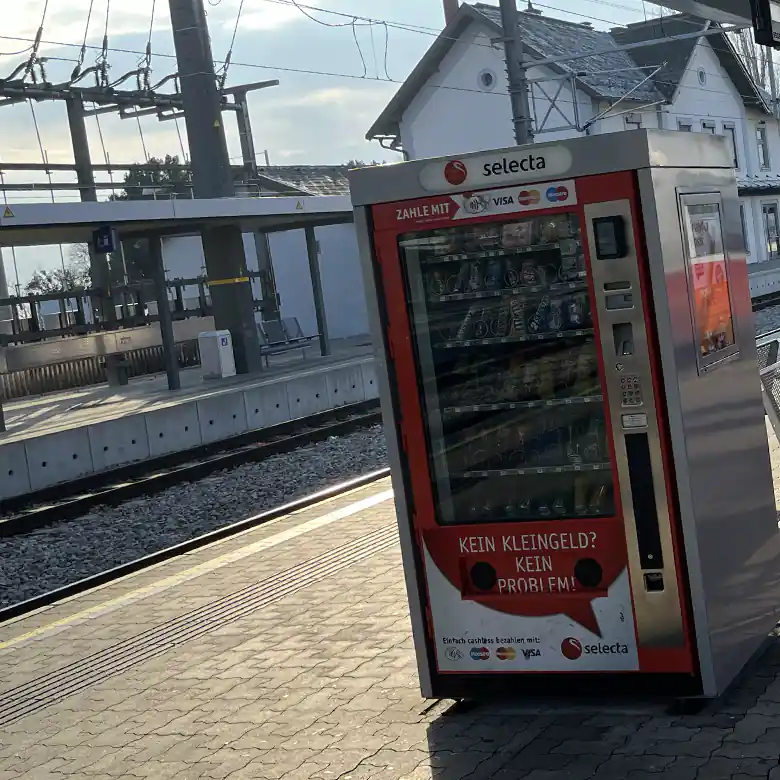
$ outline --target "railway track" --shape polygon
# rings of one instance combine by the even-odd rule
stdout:
[[[362,428],[380,423],[382,418],[377,400],[342,407],[256,431],[231,439],[131,465],[3,502],[4,517],[0,518],[0,538],[15,536],[81,516],[96,506],[114,506],[141,496],[149,496],[175,485],[199,480],[219,471],[258,461],[336,436],[342,436]]]
[[[389,476],[390,468],[384,468],[347,481],[297,500],[249,517],[197,537],[155,552],[137,559],[26,600],[0,609],[0,625],[79,594],[163,562],[191,552],[223,539],[239,534],[266,523]]]

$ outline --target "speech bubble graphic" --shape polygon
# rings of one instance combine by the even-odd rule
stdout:
[[[598,637],[603,636],[592,603],[594,599],[608,597],[610,587],[627,567],[625,536],[620,522],[612,518],[554,522],[533,522],[515,526],[497,524],[428,529],[423,532],[424,542],[433,562],[450,583],[460,591],[462,600],[474,601],[496,611],[510,615],[533,617],[563,614]]]

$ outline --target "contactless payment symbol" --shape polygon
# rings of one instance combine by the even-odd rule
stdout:
[[[570,660],[575,660],[581,657],[583,651],[582,644],[577,639],[569,637],[563,640],[561,647],[561,651],[564,656],[565,657]]]
[[[450,646],[445,651],[445,655],[448,660],[453,661],[458,661],[463,659],[463,654],[458,647]]]
[[[464,163],[458,160],[452,160],[445,165],[444,172],[444,177],[449,184],[456,186],[463,184],[468,176],[468,172]]]
[[[552,187],[548,188],[546,192],[546,197],[549,202],[553,203],[565,201],[569,195],[568,187],[562,186]]]

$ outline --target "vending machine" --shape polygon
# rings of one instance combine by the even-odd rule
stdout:
[[[543,691],[609,683],[706,696],[719,695],[759,650],[777,621],[780,604],[780,541],[759,380],[740,209],[731,155],[722,137],[657,131],[636,131],[360,169],[349,174],[368,291],[407,586],[422,690],[427,697],[475,696],[493,690]]]

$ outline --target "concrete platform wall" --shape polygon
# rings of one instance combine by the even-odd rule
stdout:
[[[369,356],[350,363],[308,370],[294,376],[231,389],[132,415],[0,445],[0,500],[24,494],[158,456],[177,452],[349,404],[377,398],[378,392],[373,360]]]

